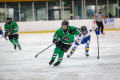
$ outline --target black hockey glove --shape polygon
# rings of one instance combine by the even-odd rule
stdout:
[[[75,34],[76,33],[76,29],[72,29],[68,32],[71,34]]]
[[[58,42],[55,38],[53,41],[54,44],[57,44]]]
[[[6,32],[5,34],[5,38],[8,36]]]

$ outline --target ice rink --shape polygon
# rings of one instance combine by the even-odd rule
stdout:
[[[89,58],[86,58],[85,53],[85,45],[80,45],[73,55],[68,59],[66,56],[69,54],[70,50],[66,53],[65,52],[64,58],[61,64],[57,67],[49,66],[48,64],[52,56],[55,46],[56,45],[54,45],[47,50],[42,53],[36,58],[34,58],[35,55],[47,47],[52,44],[53,33],[44,33],[24,34],[20,34],[19,41],[21,45],[22,49],[22,51],[16,50],[13,49],[13,45],[8,41],[7,42],[4,38],[0,39],[0,80],[120,80],[120,31],[105,31],[105,35],[100,35],[99,37],[100,55],[100,59],[97,59],[98,48],[97,47],[97,37],[94,32],[91,35],[90,51],[89,52],[90,55]],[[56,59],[55,63],[57,61]]]

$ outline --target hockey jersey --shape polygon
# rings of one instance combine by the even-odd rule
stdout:
[[[13,33],[12,35],[14,35],[14,34],[18,34],[19,27],[18,27],[17,23],[12,21],[11,24],[12,25],[8,25],[7,21],[4,26],[5,32],[5,33],[9,33],[8,36],[9,34],[10,36],[11,34],[12,33]],[[14,31],[12,32],[11,33],[11,29]]]
[[[74,35],[76,35],[80,34],[80,32],[76,27],[72,26],[68,26],[68,29],[66,33],[65,34],[62,28],[59,28],[56,32],[53,37],[53,39],[59,40],[66,44],[70,44],[70,43],[74,42]],[[72,29],[76,29],[76,33],[75,34],[71,34],[68,32]]]
[[[91,32],[97,28],[93,26],[89,26],[91,27],[87,28],[87,32],[84,36],[84,33],[83,35],[81,29],[80,31],[81,35],[80,33],[77,37],[78,40],[82,40],[87,37],[91,35],[89,34],[93,33]]]

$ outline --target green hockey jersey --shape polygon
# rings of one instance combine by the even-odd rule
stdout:
[[[53,39],[59,40],[66,44],[70,44],[70,43],[74,42],[74,35],[76,35],[80,34],[80,32],[76,27],[72,26],[68,26],[68,31],[67,29],[66,35],[64,32],[62,28],[59,28],[56,32],[53,37]],[[76,29],[76,33],[75,34],[71,34],[68,32],[72,29]]]
[[[18,34],[18,30],[19,30],[19,28],[16,22],[13,22],[12,20],[11,25],[8,25],[8,23],[7,22],[5,23],[4,28],[5,29],[5,33],[8,33],[8,35],[14,35],[14,34]],[[13,33],[13,34],[10,34]],[[13,32],[12,32],[13,31]]]

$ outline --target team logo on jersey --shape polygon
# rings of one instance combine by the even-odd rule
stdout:
[[[64,40],[69,41],[69,39],[67,35],[66,37],[65,35]]]

